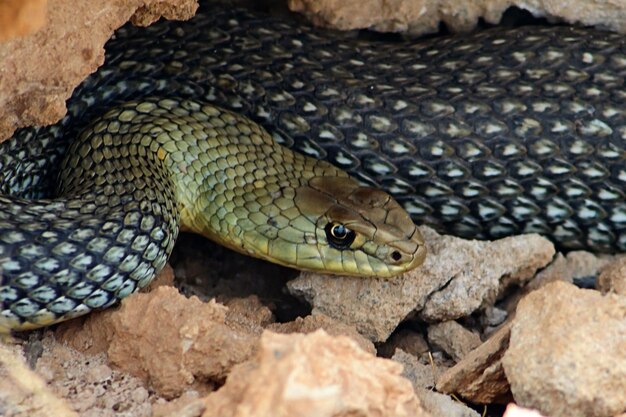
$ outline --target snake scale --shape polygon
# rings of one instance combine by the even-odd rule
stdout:
[[[122,27],[107,44],[105,64],[77,88],[68,103],[68,116],[52,127],[22,129],[0,146],[1,197],[0,202],[0,330],[24,329],[45,325],[108,306],[146,284],[166,262],[180,225],[218,240],[232,248],[294,267],[362,275],[390,276],[419,264],[425,256],[422,240],[410,219],[464,237],[495,238],[518,233],[539,232],[563,247],[615,252],[626,249],[626,42],[623,36],[597,30],[559,26],[485,30],[470,35],[438,37],[421,41],[386,42],[359,39],[352,34],[320,30],[288,20],[247,11],[207,9],[188,22],[159,22],[147,28]],[[344,171],[361,183],[392,194],[358,186]],[[235,236],[225,237],[221,228],[229,225]]]

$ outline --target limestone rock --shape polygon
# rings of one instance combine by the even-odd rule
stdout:
[[[510,398],[509,384],[504,373],[501,360],[509,345],[510,329],[510,321],[490,337],[490,338],[455,365],[442,374],[437,380],[436,385],[438,391],[445,393],[455,393],[472,402],[480,404],[499,403],[506,403]]]
[[[56,123],[66,113],[65,103],[76,86],[102,63],[104,58],[103,46],[115,30],[134,16],[134,22],[146,24],[161,16],[184,19],[192,17],[197,7],[197,0],[94,0],[89,2],[69,0],[48,0],[46,27],[21,37],[14,37],[0,44],[0,140],[8,137],[19,127]],[[31,1],[22,3],[19,7],[35,7]],[[32,18],[39,16],[33,12]]]
[[[322,314],[310,315],[303,318],[299,317],[294,321],[287,323],[278,323],[267,326],[267,329],[274,332],[287,334],[292,333],[311,333],[319,329],[322,329],[332,336],[336,336],[341,335],[349,337],[357,343],[362,349],[371,354],[376,355],[376,350],[372,342],[365,338],[352,327]]]
[[[587,0],[478,0],[463,2],[453,0],[289,0],[288,4],[291,10],[304,13],[316,24],[342,29],[371,28],[382,31],[407,32],[414,34],[432,33],[438,31],[441,21],[454,32],[468,31],[474,28],[480,18],[494,24],[499,22],[504,12],[510,7],[515,6],[530,11],[535,17],[546,17],[550,19],[591,26],[595,25],[626,33],[626,5],[623,1]]]
[[[269,308],[262,304],[257,296],[252,295],[245,298],[233,298],[229,300],[225,304],[228,308],[226,315],[226,323],[234,328],[238,327],[242,330],[249,333],[260,335],[265,327],[274,322],[274,317]]]
[[[378,355],[384,357],[392,357],[396,352],[399,349],[415,357],[420,358],[427,353],[431,349],[421,333],[408,329],[404,328],[396,331],[390,336],[388,340],[378,346]]]
[[[341,277],[309,273],[303,273],[296,279],[288,283],[289,292],[305,299],[312,304],[314,313],[321,313],[356,326],[357,330],[372,341],[385,341],[399,323],[411,313],[417,313],[423,320],[433,322],[452,320],[468,315],[482,306],[491,304],[503,289],[502,279],[509,283],[523,283],[532,277],[536,270],[548,264],[555,253],[553,245],[547,239],[533,234],[511,237],[491,242],[466,240],[449,236],[442,236],[427,227],[420,228],[427,243],[428,255],[423,265],[401,276],[389,279],[365,279],[357,277]]]
[[[455,321],[449,321],[431,325],[428,328],[428,339],[431,344],[438,347],[444,351],[457,362],[467,355],[470,352],[481,344],[480,336],[465,328]]]
[[[425,410],[434,416],[457,417],[479,417],[479,414],[449,396],[437,393],[433,391],[435,379],[443,370],[431,364],[421,364],[416,357],[398,348],[392,359],[402,364],[404,369],[403,374],[413,385],[416,393]]]
[[[332,337],[321,329],[307,335],[299,334],[285,335],[267,332],[262,335],[259,349],[253,361],[236,366],[222,388],[206,397],[206,410],[202,417],[224,417],[267,417],[298,416],[303,417],[378,416],[395,417],[406,416],[418,417],[430,415],[423,410],[410,382],[401,376],[401,366],[391,360],[378,358],[360,349],[354,341],[344,336]]]
[[[151,403],[154,398],[140,379],[111,368],[108,364],[104,354],[90,355],[83,354],[55,340],[51,332],[46,332],[43,342],[43,351],[36,364],[37,373],[44,376],[48,385],[57,395],[61,396],[70,404],[71,408],[83,416],[114,417],[120,414],[116,410],[124,410],[125,415],[136,417],[149,417],[151,413]],[[72,414],[60,414],[60,416],[68,416]]]
[[[604,255],[600,256],[584,251],[572,251],[565,256],[559,253],[551,264],[541,271],[536,276],[526,287],[526,293],[535,290],[548,283],[556,281],[562,281],[572,283],[576,280],[598,276],[603,269],[615,260],[615,256],[608,256]]]
[[[508,404],[503,417],[545,417],[536,411],[524,408],[511,403],[512,404]]]
[[[100,350],[106,352],[110,363],[116,367],[145,380],[161,395],[167,398],[173,398],[188,389],[207,391],[213,388],[212,383],[223,381],[232,366],[248,359],[256,347],[258,339],[256,334],[249,333],[239,326],[228,326],[226,322],[227,308],[214,302],[204,303],[195,297],[187,298],[179,294],[176,289],[162,286],[147,294],[140,293],[129,296],[123,300],[119,309],[111,309],[89,316],[84,322],[76,321],[61,325],[57,332],[58,336],[79,349],[85,349],[92,353]]]
[[[425,410],[434,416],[451,417],[480,417],[479,413],[471,409],[462,403],[449,396],[438,393],[430,390],[422,389],[417,389],[416,392]]]
[[[0,41],[18,36],[23,36],[40,29],[45,24],[47,0],[5,0],[0,3]]]
[[[597,280],[597,287],[603,294],[614,293],[626,296],[626,257],[621,257],[605,267]]]
[[[417,389],[432,389],[435,385],[435,380],[438,375],[439,370],[430,364],[419,363],[418,358],[398,348],[391,359],[403,365],[403,376],[407,378],[413,385]]]
[[[26,364],[16,348],[4,344],[0,339],[0,415],[8,417],[28,416],[35,417],[78,417],[77,413],[70,409],[65,401],[56,397],[40,376],[34,373]]]
[[[544,414],[555,417],[579,417],[611,416],[626,410],[626,298],[615,294],[602,295],[595,290],[583,290],[563,282],[554,282],[530,294],[520,301],[511,331],[510,346],[503,359],[503,364],[514,398],[519,405],[536,409]]]

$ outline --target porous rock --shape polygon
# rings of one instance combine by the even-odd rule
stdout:
[[[606,267],[617,259],[613,256],[599,255],[584,251],[573,251],[564,255],[559,253],[551,264],[537,274],[535,278],[525,287],[526,293],[535,290],[548,283],[558,281],[562,281],[572,283],[578,279],[583,279],[589,277],[596,277]]]
[[[507,405],[505,412],[503,417],[544,417],[537,411],[521,407],[520,407],[512,403]]]
[[[278,334],[266,331],[262,336],[259,350],[253,360],[235,367],[222,388],[206,397],[206,410],[202,417],[224,417],[266,417],[299,416],[303,417],[378,416],[398,417],[403,416],[421,417],[430,415],[423,410],[410,382],[401,376],[402,366],[390,360],[376,357],[364,351],[350,338],[343,336],[331,336],[321,329],[309,334]]]
[[[142,380],[117,370],[112,369],[108,365],[105,354],[86,355],[56,341],[51,332],[47,332],[42,342],[43,348],[41,356],[37,361],[35,370],[38,374],[44,376],[45,380],[54,393],[68,402],[73,410],[86,417],[115,417],[120,415],[119,411],[123,410],[125,415],[135,417],[151,417],[151,403],[154,399]],[[45,410],[45,416],[58,416]],[[61,413],[59,417],[74,415]]]
[[[392,357],[398,349],[418,358],[420,358],[429,351],[430,347],[424,338],[421,333],[407,328],[401,328],[400,330],[394,331],[388,339],[377,347],[379,356],[386,357]]]
[[[0,44],[0,139],[6,139],[19,127],[51,124],[63,117],[66,111],[65,103],[76,86],[89,74],[97,69],[104,59],[104,45],[114,31],[132,18],[135,23],[148,24],[162,16],[169,18],[187,19],[194,15],[198,0],[123,0],[117,1],[101,0],[85,1],[63,0],[49,0],[47,6],[47,19],[44,27],[21,37],[14,37]],[[33,2],[12,1],[12,5],[20,10]]]
[[[413,385],[417,389],[432,389],[435,385],[435,381],[440,371],[439,369],[431,364],[425,364],[420,362],[418,358],[400,349],[396,349],[395,353],[391,359],[403,365],[403,376],[407,378]]]
[[[445,370],[432,364],[424,364],[419,362],[418,358],[400,349],[396,349],[393,360],[403,365],[403,375],[413,384],[416,394],[420,400],[424,409],[434,416],[459,417],[478,417],[479,414],[449,396],[434,392],[433,390],[436,377]]]
[[[152,410],[152,417],[200,417],[206,409],[206,405],[202,398],[199,396],[197,391],[190,391],[184,393],[179,397],[168,402],[158,402],[153,405]]]
[[[22,36],[35,31],[43,27],[45,23],[47,0],[5,0],[0,3],[0,41],[17,36]]]
[[[43,417],[78,417],[77,413],[70,409],[66,401],[58,398],[46,384],[41,377],[31,370],[20,353],[17,345],[4,344],[0,338],[0,415],[8,417],[20,416]]]
[[[233,298],[228,300],[225,304],[228,308],[226,315],[226,323],[234,328],[238,327],[244,331],[253,334],[261,334],[264,328],[274,322],[274,317],[271,311],[267,306],[263,305],[256,295],[252,295],[244,298]]]
[[[400,276],[389,279],[365,279],[357,277],[341,277],[311,273],[304,273],[288,283],[288,289],[292,294],[303,298],[313,305],[313,313],[321,313],[356,326],[358,331],[372,341],[385,341],[403,319],[413,312],[425,321],[434,322],[453,320],[470,314],[481,306],[491,304],[504,288],[501,281],[506,280],[509,284],[526,282],[536,271],[549,263],[555,252],[553,244],[539,235],[532,234],[510,237],[491,242],[466,240],[450,236],[443,236],[426,227],[420,227],[428,246],[428,254],[423,265]]]
[[[416,392],[421,402],[424,409],[434,416],[451,417],[480,417],[480,414],[458,401],[447,395],[445,395],[426,389],[417,389]]]
[[[190,388],[206,392],[225,379],[232,366],[249,358],[255,349],[258,341],[258,335],[248,332],[244,326],[234,325],[229,326],[226,322],[227,308],[213,301],[204,303],[196,297],[186,298],[173,288],[162,286],[147,294],[140,293],[129,296],[123,300],[119,309],[110,309],[90,316],[85,320],[61,325],[56,334],[74,347],[92,352],[105,351],[112,365],[146,381],[162,396],[172,399]]]
[[[311,333],[321,328],[330,335],[335,336],[341,335],[349,337],[357,343],[361,348],[367,352],[376,355],[376,350],[372,342],[362,336],[355,328],[337,320],[331,318],[322,314],[313,314],[303,318],[299,317],[294,321],[286,323],[277,323],[267,326],[267,329],[276,333],[290,334],[288,333]]]
[[[597,289],[601,291],[603,294],[612,293],[618,294],[626,296],[626,257],[621,257],[616,260],[605,267],[599,276],[597,282]]]
[[[428,339],[431,344],[440,348],[457,362],[467,355],[471,351],[481,344],[481,340],[479,335],[465,328],[455,321],[449,321],[431,325],[428,328]]]
[[[342,29],[371,28],[382,31],[405,32],[419,34],[437,32],[442,22],[454,32],[468,31],[474,28],[480,19],[494,24],[499,22],[504,12],[510,7],[515,6],[529,11],[536,17],[544,17],[555,20],[581,24],[590,26],[595,25],[626,33],[626,5],[623,1],[587,0],[476,0],[464,2],[452,0],[288,0],[290,10],[304,13],[316,24]]]
[[[581,289],[569,284],[556,281],[530,294],[520,301],[515,319],[511,329],[510,346],[503,359],[504,368],[516,403],[554,417],[590,417],[615,415],[626,410],[626,298],[615,294],[601,295],[598,291]]]
[[[502,358],[508,347],[510,334],[510,322],[503,326],[481,345],[469,353],[458,363],[446,371],[437,379],[436,386],[438,391],[451,394],[455,393],[472,402],[480,404],[499,403],[507,403],[510,399],[510,389],[502,365]]]

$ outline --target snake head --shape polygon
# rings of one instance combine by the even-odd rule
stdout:
[[[426,251],[423,238],[408,214],[389,194],[377,189],[361,186],[354,180],[348,177],[333,177],[312,177],[307,184],[296,189],[294,200],[297,208],[304,218],[314,226],[314,236],[310,236],[297,254],[297,268],[346,275],[389,277],[402,273],[423,263]]]

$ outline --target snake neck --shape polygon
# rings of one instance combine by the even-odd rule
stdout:
[[[295,204],[295,197],[299,187],[306,187],[312,178],[325,176],[348,177],[344,172],[325,162],[303,156],[277,144],[266,131],[248,119],[208,104],[203,104],[190,100],[146,99],[139,103],[129,103],[105,115],[107,126],[129,123],[128,140],[136,136],[136,142],[152,155],[155,163],[164,165],[156,172],[166,172],[169,178],[159,178],[159,182],[172,182],[182,230],[198,233],[234,250],[276,262],[271,253],[281,249],[271,247],[279,234],[295,233],[303,242],[305,232],[316,233],[315,219],[306,219]],[[291,230],[290,225],[296,217],[303,230]]]
[[[361,186],[344,172],[326,162],[304,156],[281,146],[261,127],[247,118],[209,104],[188,100],[148,98],[141,101],[128,103],[109,112],[87,130],[73,150],[63,171],[71,172],[63,182],[62,192],[67,195],[96,188],[105,195],[100,206],[117,205],[121,197],[123,206],[144,198],[157,199],[156,208],[173,231],[178,232],[178,217],[182,229],[198,233],[234,250],[280,264],[301,269],[356,275],[390,277],[411,268],[423,260],[423,242],[408,214],[386,193]],[[340,230],[339,235],[330,230]]]

